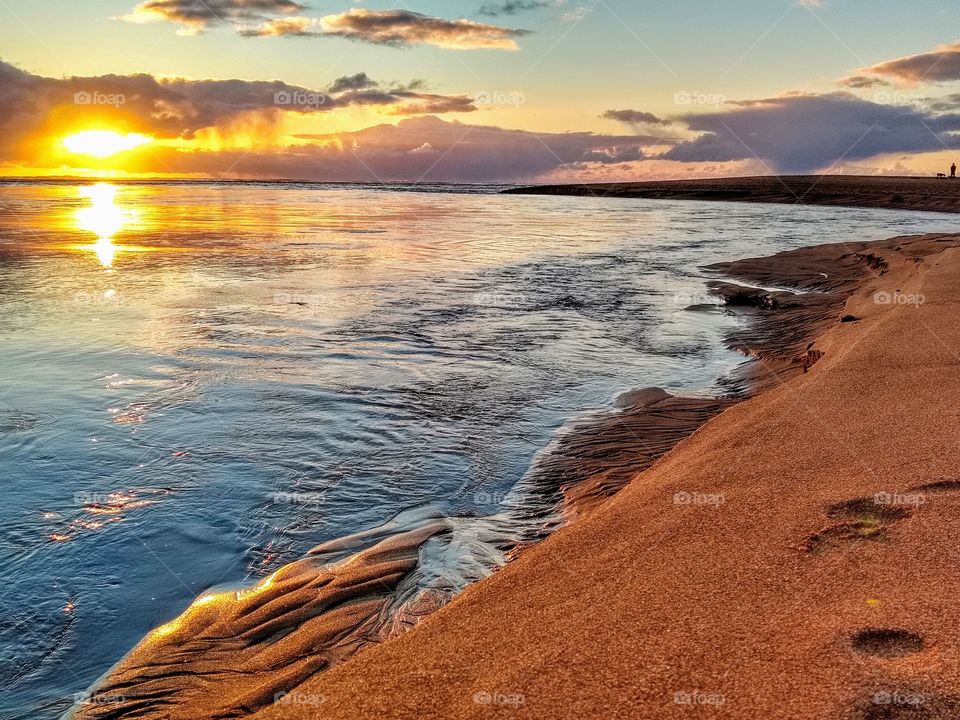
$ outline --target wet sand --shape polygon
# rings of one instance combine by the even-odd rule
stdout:
[[[776,203],[898,209],[946,212],[960,212],[960,179],[944,179],[927,177],[829,176],[776,176],[626,183],[533,186],[506,190],[507,194],[535,194],[656,199]]]
[[[94,690],[98,701],[77,712],[79,718],[148,717],[468,717],[519,713],[532,717],[658,717],[692,710],[685,700],[738,717],[876,717],[873,692],[925,694],[925,708],[952,707],[952,675],[943,669],[960,650],[939,618],[953,621],[951,564],[960,553],[942,545],[951,534],[952,468],[956,467],[955,429],[941,402],[959,390],[950,377],[957,331],[950,329],[958,256],[956,236],[930,236],[868,244],[829,245],[714,266],[713,290],[753,319],[730,338],[730,345],[756,358],[741,376],[730,378],[730,395],[711,399],[676,398],[652,388],[624,396],[621,410],[586,422],[561,440],[539,469],[542,492],[556,495],[569,524],[538,545],[503,549],[519,559],[456,598],[420,596],[396,613],[399,592],[423,542],[448,530],[448,520],[428,518],[403,532],[382,531],[359,555],[348,555],[355,539],[345,539],[283,569],[252,591],[197,603],[184,616],[152,634]],[[925,501],[888,506],[872,501],[879,491]],[[754,290],[736,281],[801,292]],[[889,305],[873,302],[876,291],[891,293]],[[900,302],[923,294],[922,306]]]
[[[960,236],[926,236],[852,248],[830,246],[726,267],[744,279],[777,274],[781,285],[812,283],[847,285],[857,275],[856,287],[793,373],[778,375],[769,390],[728,408],[612,496],[428,618],[413,631],[297,686],[285,699],[255,714],[264,718],[420,718],[519,717],[653,718],[712,715],[737,718],[955,718],[960,716],[960,588],[958,536],[960,532],[960,411],[960,357]],[[776,312],[768,301],[753,301],[759,312]],[[838,276],[821,277],[831,257]]]

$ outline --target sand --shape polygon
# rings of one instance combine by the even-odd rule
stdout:
[[[551,185],[509,189],[505,193],[568,195],[683,200],[699,200],[824,205],[952,212],[960,212],[960,180],[920,177],[834,176],[777,176],[652,182],[567,185]]]
[[[286,699],[255,714],[261,718],[646,718],[718,716],[736,718],[960,718],[960,469],[960,357],[960,248],[960,238],[943,235],[876,245],[857,290],[815,343],[816,361],[760,395],[730,407],[577,522],[560,530],[484,582],[477,583],[405,636],[373,648],[293,689]]]

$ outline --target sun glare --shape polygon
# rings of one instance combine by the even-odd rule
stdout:
[[[118,247],[113,244],[112,239],[125,225],[133,219],[133,212],[119,207],[115,202],[117,188],[107,183],[99,183],[94,185],[81,188],[80,195],[90,201],[90,206],[79,209],[76,214],[77,224],[80,229],[96,234],[97,242],[86,248],[94,252],[103,266],[112,267]]]
[[[150,137],[137,133],[122,134],[107,130],[88,130],[64,138],[63,145],[72,153],[104,158],[139,147],[152,141]]]

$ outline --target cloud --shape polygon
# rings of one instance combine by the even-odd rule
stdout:
[[[366,73],[359,73],[354,75],[341,77],[334,81],[328,89],[329,93],[336,93],[351,90],[358,90],[376,86],[378,84],[369,78]]]
[[[927,98],[923,100],[923,105],[927,110],[939,113],[943,113],[960,111],[960,93],[957,93],[949,95],[935,98]]]
[[[137,156],[138,172],[176,172],[263,178],[478,182],[522,182],[581,173],[585,178],[651,174],[642,168],[670,168],[675,175],[702,168],[722,174],[733,168],[764,168],[774,173],[810,172],[864,164],[862,160],[960,149],[960,94],[906,104],[871,102],[848,92],[800,94],[727,103],[709,112],[689,113],[666,120],[640,110],[611,110],[603,115],[633,129],[622,134],[531,132],[440,120],[442,113],[471,113],[477,109],[474,97],[429,92],[420,80],[405,85],[380,83],[363,72],[334,79],[324,91],[277,81],[159,78],[146,74],[59,78],[37,76],[0,60],[0,150],[0,162],[43,168],[44,155],[64,134],[97,127],[145,133],[162,140]],[[346,133],[286,135],[290,112],[308,118],[358,107],[374,108],[383,115],[398,115],[408,119]],[[668,125],[686,139],[664,138],[661,133],[638,131],[645,126],[659,130]]]
[[[866,89],[881,86],[890,86],[892,83],[879,77],[864,75],[853,75],[840,80],[838,84],[853,89]]]
[[[530,182],[545,174],[567,166],[602,163],[610,167],[642,157],[641,147],[654,139],[641,136],[613,136],[588,133],[537,133],[443,121],[433,116],[404,120],[396,125],[379,125],[354,132],[298,136],[303,144],[277,152],[169,153],[159,157],[158,166],[177,172],[201,172],[216,176],[222,173],[247,178],[278,178],[325,181],[442,182]]]
[[[0,104],[9,110],[0,117],[0,163],[43,168],[46,154],[64,134],[103,126],[122,131],[147,133],[161,140],[137,157],[137,172],[206,174],[217,177],[284,178],[319,180],[360,180],[481,182],[488,181],[526,182],[564,166],[616,166],[642,160],[645,146],[664,143],[657,137],[635,134],[539,133],[444,121],[434,115],[443,112],[470,112],[476,109],[470,96],[427,93],[419,81],[404,86],[380,84],[363,73],[338,78],[327,93],[278,81],[200,80],[155,77],[144,74],[55,79],[37,76],[0,60]],[[288,111],[304,115],[329,113],[353,106],[379,107],[387,114],[425,115],[347,133],[283,135],[280,120]],[[109,99],[114,105],[96,106],[97,98]],[[207,141],[213,133],[217,141],[215,151]],[[243,142],[231,142],[234,131],[239,132]],[[299,100],[312,98],[317,102],[300,105]]]
[[[471,96],[451,96],[397,91],[393,93],[394,98],[405,101],[398,104],[391,110],[391,114],[408,116],[417,115],[428,115],[470,112],[476,111],[475,98]]]
[[[418,92],[400,88],[381,89],[378,84],[369,87],[345,92],[338,96],[337,101],[344,105],[383,106],[393,106],[388,110],[389,114],[408,116],[418,115],[473,112],[477,110],[474,97],[465,95],[442,95]]]
[[[0,116],[0,161],[31,158],[37,151],[26,145],[49,144],[52,138],[80,129],[101,126],[148,134],[156,138],[190,140],[203,130],[227,131],[242,123],[257,130],[257,136],[268,142],[286,114],[310,115],[334,112],[349,106],[377,107],[389,114],[406,116],[475,111],[473,98],[463,95],[444,95],[420,91],[421,83],[384,87],[363,73],[338,79],[327,92],[277,81],[266,81],[157,78],[146,74],[87,77],[51,78],[34,75],[0,60],[0,105],[8,110]]]
[[[296,13],[303,11],[306,7],[293,0],[146,0],[138,5],[128,14],[116,19],[135,23],[168,22],[181,24],[181,34],[197,34],[214,25],[266,20],[270,16]]]
[[[663,159],[687,162],[722,162],[757,159],[776,172],[809,172],[828,169],[838,163],[866,159],[885,153],[925,152],[960,147],[960,115],[938,113],[912,106],[882,104],[866,101],[844,91],[820,95],[793,94],[775,98],[730,103],[721,111],[683,116],[682,120],[691,131],[698,133],[696,138],[679,143],[662,155]]]
[[[319,19],[306,17],[293,17],[289,18],[272,19],[257,27],[244,28],[239,31],[241,35],[248,37],[317,37],[323,34]]]
[[[488,2],[479,9],[478,14],[483,16],[494,17],[505,15],[514,15],[524,12],[550,7],[553,3],[549,0],[506,0],[503,2]]]
[[[960,43],[940,45],[932,51],[906,56],[859,69],[855,74],[841,80],[841,84],[854,88],[893,83],[908,85],[916,85],[922,83],[942,83],[960,80]]]
[[[82,124],[91,118],[161,137],[192,137],[198,130],[224,124],[244,114],[255,113],[273,114],[285,111],[305,114],[330,111],[340,104],[336,98],[320,91],[276,81],[216,80],[194,80],[182,78],[158,78],[145,74],[58,78],[36,76],[0,60],[0,104],[14,110],[0,118],[0,139],[8,132],[35,130],[54,120],[63,125]],[[303,102],[292,103],[292,98],[301,98]]]
[[[529,34],[527,30],[507,28],[466,19],[450,20],[428,16],[405,10],[380,10],[352,9],[342,13],[317,18],[299,17],[272,19],[257,27],[241,29],[241,34],[251,37],[339,37],[360,42],[397,47],[406,47],[414,45],[428,45],[448,49],[464,50],[485,49],[518,50],[517,39]]]
[[[604,119],[608,119],[617,121],[628,125],[632,127],[643,125],[668,125],[671,121],[662,119],[651,113],[642,111],[625,109],[627,110],[609,110],[600,115]]]

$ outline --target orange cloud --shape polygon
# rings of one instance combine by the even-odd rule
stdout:
[[[960,43],[939,46],[928,52],[911,55],[879,63],[860,69],[854,74],[840,81],[846,87],[860,88],[893,83],[908,85],[949,82],[960,80]]]
[[[462,50],[485,49],[518,50],[516,40],[530,32],[522,29],[512,29],[466,19],[450,20],[428,16],[405,10],[380,10],[352,9],[343,13],[316,18],[300,17],[273,19],[256,28],[242,30],[241,35],[263,37],[295,36],[300,37],[339,37],[366,43],[399,47],[415,45],[428,45],[448,49]]]
[[[198,34],[213,25],[264,20],[271,15],[292,13],[304,10],[305,6],[290,0],[146,0],[138,5],[129,13],[116,19],[134,23],[168,22],[177,23],[182,26],[180,33],[190,35]]]

